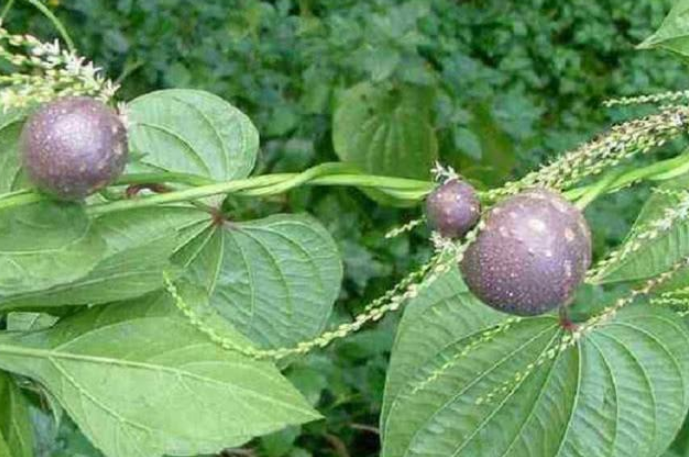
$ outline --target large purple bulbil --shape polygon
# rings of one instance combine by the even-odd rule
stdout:
[[[591,262],[591,236],[589,227],[581,212],[558,194],[547,190],[536,189],[526,191],[503,201],[489,211],[485,220],[485,226],[476,240],[468,249],[461,264],[462,273],[469,288],[477,297],[490,306],[504,312],[517,315],[537,315],[570,303],[577,288],[582,282]]]
[[[45,105],[30,116],[22,131],[21,146],[23,165],[31,181],[42,191],[62,200],[80,200],[107,186],[120,176],[127,162],[128,150],[126,129],[116,112],[101,102],[87,97],[66,97]]]
[[[426,215],[430,226],[439,232],[443,237],[452,238],[458,238],[463,236],[476,225],[480,218],[480,204],[474,188],[466,182],[455,179],[451,179],[433,191],[426,200]]]

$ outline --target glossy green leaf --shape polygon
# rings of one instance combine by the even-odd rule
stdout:
[[[434,129],[431,123],[430,112],[434,99],[431,92],[425,89],[408,86],[393,88],[383,85],[376,86],[369,83],[362,83],[348,90],[341,96],[334,115],[333,126],[333,140],[336,153],[344,161],[355,165],[367,173],[424,179],[429,178],[438,154],[438,144]]]
[[[4,301],[16,295],[36,291],[71,282],[88,274],[102,258],[107,246],[98,232],[94,230],[91,222],[80,205],[44,202],[0,211],[0,300]]]
[[[193,208],[173,207],[159,207],[151,209],[145,209],[108,214],[100,217],[93,224],[93,228],[107,243],[106,251],[103,259],[86,275],[72,282],[59,284],[53,287],[19,295],[10,300],[0,301],[0,310],[37,307],[42,308],[71,305],[101,304],[134,298],[163,287],[163,271],[170,269],[170,258],[188,239],[187,230],[195,234],[194,227],[201,227],[209,219],[208,215]]]
[[[678,211],[684,211],[681,202],[687,198],[670,194],[656,193],[649,198],[643,207],[632,229],[620,249],[630,251],[627,255],[610,263],[596,275],[592,282],[600,284],[619,282],[636,281],[652,278],[666,271],[682,259],[689,256],[689,222],[685,215],[677,217],[672,216]],[[660,187],[664,190],[681,190],[686,189],[689,182],[689,177],[685,176],[669,182]]]
[[[252,360],[237,351],[220,349],[176,310],[168,294],[161,293],[129,303],[92,308],[62,321],[51,329],[25,334],[0,336],[0,367],[39,381],[52,393],[89,439],[109,457],[153,457],[165,455],[191,455],[215,453],[224,448],[240,445],[254,436],[270,433],[286,426],[318,419],[318,415],[271,363]],[[187,303],[207,299],[199,290],[186,287],[179,290]],[[236,332],[231,338],[239,348],[251,344]]]
[[[131,149],[142,156],[141,163],[163,170],[196,174],[220,181],[243,178],[249,175],[256,161],[259,144],[258,132],[247,116],[227,102],[212,94],[202,91],[177,89],[154,92],[137,98],[129,104],[130,138]]]
[[[673,7],[657,31],[638,46],[642,49],[655,48],[659,48],[671,51],[685,57],[689,57],[689,0],[678,0]]]
[[[407,321],[395,345],[393,359],[397,369],[391,372],[387,385],[393,390],[386,394],[387,412],[382,425],[384,438],[383,457],[452,457],[486,455],[535,457],[600,456],[657,456],[666,449],[681,426],[689,405],[689,333],[677,315],[646,305],[630,306],[565,350],[558,350],[564,334],[555,317],[549,316],[523,319],[508,326],[496,327],[493,318],[474,308],[483,307],[458,286],[454,298],[438,290],[450,290],[445,282],[431,286],[430,296],[420,298],[407,310],[415,317]],[[452,320],[465,315],[475,324],[459,325]],[[427,337],[422,350],[417,348],[424,332]]]
[[[339,293],[343,271],[337,247],[329,232],[315,219],[300,215],[277,215],[265,219],[242,223],[229,223],[222,226],[211,226],[186,247],[180,256],[186,256],[190,267],[190,277],[209,291],[211,305],[245,335],[261,347],[285,347],[313,337],[322,331],[331,312],[333,304]]]
[[[30,421],[27,401],[14,381],[9,374],[0,371],[0,456],[5,457],[34,457],[33,447],[34,449],[32,430]]]

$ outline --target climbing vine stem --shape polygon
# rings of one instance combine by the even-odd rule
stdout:
[[[236,195],[250,197],[264,197],[283,193],[301,186],[352,186],[362,188],[373,188],[402,200],[413,202],[420,201],[436,187],[434,182],[384,176],[369,175],[358,172],[343,164],[335,163],[326,163],[299,173],[280,173],[222,182],[217,182],[205,177],[191,174],[168,172],[129,174],[119,179],[116,185],[121,186],[162,183],[177,185],[175,190],[162,194],[130,199],[95,203],[88,206],[88,211],[95,215],[153,206],[194,201],[218,195]],[[576,203],[583,198],[590,200],[592,196],[596,198],[603,194],[615,192],[640,181],[660,181],[672,179],[689,171],[689,154],[684,154],[673,158],[621,172],[614,171],[614,178],[606,174],[604,186],[599,182],[564,191],[564,197]],[[43,201],[48,198],[32,190],[21,190],[0,195],[0,210]]]

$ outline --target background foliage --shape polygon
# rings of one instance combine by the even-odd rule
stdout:
[[[216,0],[189,2],[178,0],[52,0],[49,6],[69,27],[81,53],[93,59],[122,84],[121,98],[128,100],[152,90],[171,87],[205,89],[231,101],[250,116],[262,134],[259,172],[300,171],[311,165],[336,158],[332,140],[334,109],[344,90],[358,84],[378,84],[393,92],[410,88],[428,104],[427,120],[436,139],[439,158],[483,186],[495,185],[588,138],[626,113],[602,109],[600,102],[610,97],[686,88],[689,78],[680,62],[658,52],[638,51],[633,48],[656,29],[671,6],[671,0],[584,0],[570,3],[553,0],[419,1],[370,0],[300,1]],[[377,425],[388,358],[397,318],[393,318],[292,366],[287,375],[327,418],[302,429],[291,429],[253,443],[255,454],[269,457],[346,456],[378,456]],[[409,219],[416,211],[381,207],[350,190],[301,190],[270,201],[234,201],[235,218],[261,217],[280,210],[307,211],[321,220],[336,238],[345,262],[345,280],[334,319],[343,319],[391,285],[396,278],[429,253],[424,230],[390,241],[382,236],[390,228]],[[638,212],[639,194],[621,193],[595,204],[588,213],[597,233],[597,252],[618,241]],[[32,409],[42,432],[43,455],[98,455],[69,423],[63,422],[55,442],[50,418]],[[51,37],[54,29],[30,7],[19,0],[6,20],[8,29]]]

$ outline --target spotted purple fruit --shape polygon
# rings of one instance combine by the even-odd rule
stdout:
[[[62,200],[80,200],[112,183],[123,171],[127,161],[128,149],[126,129],[114,110],[97,100],[84,97],[67,97],[44,105],[29,118],[22,131],[21,146],[23,165],[32,183],[42,191]]]
[[[529,190],[503,201],[488,212],[485,219],[485,226],[474,243],[467,250],[460,267],[469,289],[485,303],[498,310],[514,315],[537,315],[571,303],[576,289],[582,282],[591,262],[592,249],[590,229],[581,212],[558,194],[551,191],[537,189]]]
[[[430,226],[439,232],[443,237],[452,238],[458,238],[463,236],[476,225],[480,218],[480,204],[474,188],[464,181],[453,179],[448,181],[433,191],[426,200],[426,215]]]

